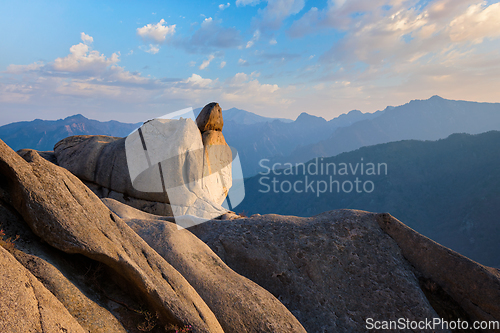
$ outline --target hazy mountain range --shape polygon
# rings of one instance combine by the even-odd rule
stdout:
[[[269,213],[302,216],[313,216],[326,210],[343,208],[365,210],[375,212],[389,212],[415,230],[446,246],[483,264],[500,268],[500,131],[492,131],[475,135],[463,134],[454,134],[445,139],[434,141],[407,140],[365,147],[333,157],[309,161],[304,175],[303,168],[289,170],[293,175],[283,175],[283,170],[277,171],[277,176],[272,170],[266,175],[257,175],[245,181],[246,197],[237,208],[239,212],[243,211],[248,215],[256,213],[265,214]],[[334,163],[338,170],[334,176],[332,164],[327,175],[327,163]],[[369,175],[370,162],[375,164],[375,175]],[[347,175],[341,175],[342,163],[347,163]],[[326,181],[319,186],[324,193],[317,193],[318,181]],[[314,175],[315,171],[314,163],[318,165],[318,175]],[[340,182],[339,193],[335,180]],[[366,192],[363,187],[368,180],[374,184],[366,183]],[[356,188],[356,176],[360,182]],[[321,175],[321,164],[323,164],[323,175]],[[382,168],[378,173],[379,162]],[[387,175],[385,171],[384,163],[387,167]]]
[[[235,147],[238,151],[242,164],[244,175],[247,176],[253,175],[259,172],[259,161],[266,158],[277,159],[282,159],[286,157],[299,147],[315,143],[328,138],[337,128],[350,125],[364,119],[372,119],[383,113],[381,112],[364,114],[357,110],[355,110],[328,121],[323,118],[304,113],[300,114],[295,121],[285,122],[278,120],[246,124],[227,119],[224,113],[224,127],[223,132],[227,142],[231,146]]]
[[[327,138],[339,127],[347,126],[364,119],[371,119],[380,115],[382,111],[374,113],[365,113],[355,110],[328,121],[323,118],[303,113],[294,121],[289,119],[279,118],[268,118],[243,110],[233,108],[223,111],[224,123],[223,133],[228,144],[238,150],[244,174],[249,176],[258,173],[258,162],[264,158],[280,158],[288,155],[296,148],[306,144],[311,144]],[[76,115],[55,121],[38,119],[28,122],[19,122],[6,125],[0,127],[0,138],[15,150],[26,148],[30,148],[42,151],[53,149],[54,144],[66,137],[74,135],[106,135],[123,137],[142,124],[121,123],[116,121],[102,122],[88,119],[81,115]],[[195,115],[199,114],[200,108],[194,110]]]
[[[236,123],[248,125],[257,123],[272,122],[276,120],[287,123],[294,121],[286,118],[273,118],[261,116],[254,113],[250,112],[240,109],[235,108],[231,108],[223,111],[224,122],[231,121]],[[196,117],[202,108],[198,108],[193,110]]]
[[[53,150],[54,144],[63,139],[69,136],[78,135],[104,135],[122,137],[126,136],[143,123],[133,124],[123,123],[116,121],[101,122],[96,120],[91,120],[79,114],[64,119],[54,120],[43,120],[39,119],[8,124],[0,127],[0,139],[2,140],[14,150],[29,148],[41,151],[49,151]]]
[[[356,122],[349,126],[337,129],[327,139],[297,148],[285,160],[291,162],[303,162],[318,156],[332,156],[359,148],[364,146],[395,141],[412,139],[421,140],[435,140],[446,137],[454,133],[467,133],[474,134],[481,133],[491,130],[500,130],[500,103],[483,103],[449,100],[434,96],[427,100],[415,100],[403,105],[387,109],[377,117]]]
[[[293,122],[285,122],[276,120],[247,123],[231,120],[230,112],[224,113],[225,126],[223,131],[227,142],[238,150],[243,166],[244,175],[248,177],[262,171],[258,161],[268,159],[272,162],[305,162],[317,156],[324,157],[332,156],[368,145],[411,139],[422,140],[435,140],[444,138],[454,133],[464,133],[477,134],[492,130],[500,130],[500,103],[483,103],[449,100],[436,96],[426,100],[414,100],[398,107],[388,107],[384,110],[373,113],[361,113],[357,109],[328,121],[323,118],[303,113]]]
[[[295,120],[263,117],[244,110],[234,108],[223,111],[224,123],[223,133],[228,144],[238,150],[245,177],[251,177],[262,170],[258,163],[263,159],[268,159],[272,162],[305,162],[317,156],[332,156],[368,145],[411,139],[424,140],[433,140],[444,138],[453,133],[467,133],[474,134],[500,129],[500,103],[482,103],[448,100],[436,96],[426,100],[415,100],[397,107],[388,107],[384,110],[373,113],[363,113],[357,110],[339,116],[328,121],[323,118],[303,113]],[[0,138],[15,150],[23,148],[31,148],[39,150],[52,150],[55,143],[70,135],[96,135],[125,136],[141,124],[121,123],[116,121],[100,122],[77,115],[54,121],[41,120],[13,123],[0,127]],[[201,110],[194,109],[195,115]]]

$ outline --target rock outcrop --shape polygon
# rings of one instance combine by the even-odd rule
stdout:
[[[267,291],[255,283],[233,271],[205,244],[186,229],[178,230],[175,224],[163,221],[130,219],[126,223],[139,234],[144,240],[182,274],[197,291],[213,311],[225,332],[236,332],[240,333],[249,332],[306,332],[302,326],[280,301]]]
[[[73,136],[62,140],[55,145],[54,150],[57,164],[71,172],[79,178],[100,197],[108,197],[128,204],[138,209],[159,215],[172,216],[172,211],[167,196],[162,192],[144,192],[136,190],[132,185],[127,164],[125,148],[125,139],[105,136]]]
[[[165,221],[171,218],[151,215],[109,199],[105,199],[112,209],[127,217],[135,217],[127,222],[143,235],[158,251],[154,250],[117,215],[110,210],[77,178],[68,171],[47,161],[31,150],[24,150],[19,157],[0,140],[0,216],[10,227],[22,228],[21,223],[26,223],[33,232],[23,231],[19,248],[10,249],[14,255],[6,254],[9,259],[0,259],[5,266],[15,263],[26,273],[0,276],[1,285],[14,281],[12,291],[21,288],[20,277],[25,275],[39,284],[40,290],[45,290],[58,305],[51,306],[55,319],[49,313],[40,325],[60,325],[72,332],[125,332],[122,323],[112,316],[117,314],[101,308],[86,296],[56,266],[41,257],[55,259],[40,241],[46,242],[55,251],[75,256],[83,255],[88,260],[102,264],[109,274],[116,277],[129,294],[135,294],[149,306],[149,311],[165,325],[181,328],[189,324],[191,332],[306,332],[301,324],[275,297],[261,287],[231,270],[202,242],[186,230],[178,230],[176,224]],[[20,307],[2,308],[2,317],[14,317],[18,319],[5,321],[5,333],[20,325],[18,317],[30,308],[30,304],[20,303]],[[7,295],[6,304],[11,304],[13,292]],[[110,299],[108,293],[98,288],[97,292]],[[163,232],[156,234],[150,232],[158,231],[155,227],[162,228]]]
[[[227,212],[219,204],[220,199],[218,193],[222,194],[222,189],[211,186],[207,187],[204,177],[204,148],[200,133],[192,119],[154,119],[143,124],[137,131],[129,135],[125,140],[125,147],[128,167],[133,187],[139,191],[146,192],[164,193],[171,207],[174,217],[189,215],[199,218],[212,219]]]
[[[366,330],[366,319],[383,320],[396,320],[401,317],[413,320],[429,319],[438,317],[419,286],[419,282],[410,265],[405,259],[395,241],[379,228],[375,214],[358,211],[341,210],[328,212],[309,219],[289,216],[267,215],[231,221],[207,222],[189,229],[206,244],[232,269],[268,290],[282,302],[297,318],[308,332],[360,332]]]
[[[232,153],[221,131],[223,124],[221,109],[217,103],[211,103],[204,108],[197,120],[200,131],[191,119],[172,120],[168,119],[155,119],[147,122],[141,126],[141,131],[135,131],[126,138],[118,138],[103,136],[73,136],[62,140],[55,145],[54,152],[57,164],[65,168],[78,177],[101,198],[111,198],[149,213],[166,216],[191,215],[210,219],[222,215],[227,212],[220,206],[224,201],[232,184],[231,169]]]
[[[122,333],[126,333],[125,329],[111,313],[91,300],[86,296],[54,266],[38,256],[27,254],[18,250],[14,250],[12,254],[26,268],[57,298],[68,311],[73,318],[80,324],[82,328],[89,332],[104,333],[111,332]]]
[[[158,315],[164,323],[171,323],[179,325],[192,324],[196,332],[224,332],[210,309],[193,288],[177,271],[152,249],[117,216],[110,211],[82,182],[68,171],[44,160],[34,151],[26,151],[21,157],[0,141],[0,171],[2,188],[1,199],[12,207],[20,214],[36,235],[52,246],[67,253],[79,253],[106,265],[127,280]]]

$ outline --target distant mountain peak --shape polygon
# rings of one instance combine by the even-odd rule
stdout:
[[[346,114],[348,114],[352,115],[356,114],[360,114],[364,113],[359,110],[355,109],[350,111]]]
[[[433,95],[430,99],[429,97],[429,100],[445,100],[445,99],[437,95]]]
[[[66,118],[63,120],[88,120],[88,118],[87,118],[81,114],[75,114],[77,115],[73,115]]]
[[[298,122],[307,122],[316,121],[327,122],[324,118],[317,116],[311,115],[305,112],[302,112],[297,118],[295,121]]]

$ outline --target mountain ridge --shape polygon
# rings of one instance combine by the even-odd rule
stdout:
[[[0,127],[0,138],[14,150],[29,148],[41,151],[52,151],[55,143],[69,136],[76,135],[105,135],[121,137],[126,136],[142,123],[132,124],[122,123],[114,120],[103,122],[97,120],[89,119],[79,113],[62,119],[54,120],[48,120],[36,119],[32,121],[25,121],[8,124]]]
[[[326,157],[353,150],[364,146],[409,139],[426,140],[435,140],[446,137],[454,133],[465,133],[476,134],[492,130],[500,130],[500,103],[485,103],[450,100],[435,95],[426,100],[413,100],[405,104],[387,109],[379,117],[359,121],[349,126],[338,129],[328,138],[319,142],[297,148],[287,157],[290,162],[304,162],[317,156]]]
[[[362,119],[378,116],[381,112],[370,114],[365,114],[354,110],[327,121],[323,118],[303,113],[294,120],[279,118],[268,118],[240,109],[233,108],[223,111],[225,126],[223,131],[227,142],[239,151],[240,156],[245,174],[255,174],[258,161],[263,158],[288,154],[296,147],[301,144],[312,143],[325,138],[339,126],[345,126]],[[120,137],[126,136],[142,124],[141,123],[129,124],[113,120],[105,122],[89,119],[80,114],[57,120],[44,120],[38,119],[8,124],[0,127],[0,138],[15,150],[24,149],[35,149],[41,151],[52,151],[55,143],[69,136],[76,135],[104,135]],[[195,115],[201,111],[200,107],[194,110]]]
[[[457,132],[477,133],[500,129],[500,103],[485,103],[449,100],[435,95],[428,99],[414,100],[396,107],[388,106],[384,110],[371,113],[363,113],[357,109],[328,120],[302,112],[295,120],[287,120],[263,117],[244,110],[233,108],[223,111],[225,119],[224,134],[227,143],[238,151],[245,178],[252,176],[260,172],[259,161],[266,159],[276,162],[304,162],[316,156],[326,157],[353,150],[363,146],[408,139],[435,140]],[[36,120],[31,122],[13,123],[0,127],[0,138],[16,150],[23,148],[30,148],[40,150],[51,150],[56,142],[70,135],[95,135],[126,136],[141,124],[126,124],[115,121],[110,121],[103,123],[88,119],[80,114],[55,121]]]

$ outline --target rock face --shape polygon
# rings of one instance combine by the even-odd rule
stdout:
[[[178,230],[175,224],[167,221],[168,217],[159,217],[139,211],[111,199],[103,199],[104,203],[115,212],[154,249],[186,278],[202,297],[212,310],[221,324],[225,332],[305,332],[305,330],[295,317],[272,294],[248,279],[236,273],[230,268],[204,243],[186,229]]]
[[[297,318],[308,332],[360,332],[366,330],[366,319],[383,320],[396,320],[403,317],[412,320],[430,319],[438,317],[421,288],[419,281],[422,273],[414,269],[405,258],[406,252],[398,247],[397,243],[378,226],[379,215],[360,211],[340,210],[328,212],[311,218],[301,218],[288,216],[268,215],[230,221],[212,221],[190,228],[192,232],[206,243],[229,267],[265,288],[278,298]],[[488,300],[489,310],[495,307],[493,299],[498,299],[498,278],[482,279],[476,287],[475,276],[466,274],[459,282],[463,292],[456,301],[461,303],[474,299],[471,294],[476,294],[477,288],[484,288],[485,294],[496,288]],[[426,275],[432,277],[437,274],[442,278],[434,280],[447,291],[458,272],[437,266],[432,266]],[[417,255],[422,263],[434,254],[417,251]],[[408,251],[419,248],[419,244],[407,244]],[[462,313],[470,313],[464,305]],[[453,299],[458,294],[450,292]],[[498,321],[499,315],[493,315]],[[468,262],[473,266],[478,264]]]
[[[172,212],[167,196],[162,192],[144,192],[136,190],[132,185],[127,164],[125,148],[125,139],[103,136],[73,136],[62,140],[55,145],[54,151],[58,165],[68,170],[78,177],[100,197],[109,197],[145,211],[159,215],[172,216]]]
[[[0,215],[9,228],[24,221],[34,233],[21,232],[23,242],[12,250],[14,256],[0,252],[0,261],[3,272],[14,263],[21,268],[19,272],[15,270],[0,276],[1,286],[14,282],[5,297],[5,305],[17,301],[18,307],[4,308],[0,304],[0,318],[9,317],[18,318],[36,304],[14,299],[14,294],[24,287],[25,281],[36,281],[38,288],[53,298],[50,302],[39,297],[41,320],[21,324],[18,319],[5,320],[2,332],[10,332],[18,328],[22,331],[30,331],[30,327],[38,323],[48,331],[56,331],[52,326],[57,325],[71,332],[126,332],[121,324],[108,310],[101,308],[87,296],[55,266],[41,257],[55,259],[38,239],[43,240],[56,251],[85,256],[91,261],[103,264],[112,276],[118,275],[128,292],[141,298],[164,325],[173,325],[178,328],[191,325],[191,332],[306,332],[301,324],[274,296],[261,287],[231,270],[206,245],[187,230],[178,230],[176,224],[166,221],[170,217],[159,217],[142,212],[110,199],[103,200],[124,217],[135,217],[127,222],[155,247],[158,252],[154,250],[117,215],[112,212],[77,178],[68,171],[47,161],[31,150],[24,150],[20,157],[0,141]],[[97,289],[104,297],[109,297],[107,292]]]
[[[86,332],[71,315],[68,311],[57,299],[54,295],[50,292],[25,268],[10,254],[0,245],[0,291],[0,331],[3,332],[71,332],[82,333]]]
[[[20,214],[36,235],[52,246],[67,253],[78,253],[100,262],[111,268],[129,282],[157,314],[164,323],[172,323],[177,325],[192,324],[196,332],[222,332],[220,325],[210,309],[188,282],[170,265],[152,249],[117,216],[110,211],[81,181],[66,170],[54,165],[40,157],[35,151],[26,151],[22,158],[0,141],[0,172],[2,188],[2,200],[10,205]]]
[[[36,256],[28,254],[18,250],[13,251],[14,257],[34,275],[38,280],[43,281],[44,286],[57,298],[68,311],[86,331],[99,333],[114,332],[125,333],[126,331],[118,321],[111,313],[88,298],[56,268],[46,261]]]
[[[204,184],[204,148],[200,134],[194,122],[190,119],[155,119],[147,122],[137,131],[129,135],[125,141],[125,146],[127,158],[127,163],[133,187],[142,192],[165,193],[171,207],[174,216],[190,215],[200,218],[212,219],[227,212],[218,203],[222,189]]]
[[[133,229],[153,248],[181,273],[197,291],[213,311],[225,332],[236,332],[240,333],[249,332],[298,332],[305,333],[306,331],[293,315],[272,294],[248,279],[236,273],[217,257],[209,247],[197,238],[186,229],[178,230],[175,224],[163,221],[131,219],[126,222]]]
[[[423,276],[437,284],[461,306],[473,320],[482,321],[489,321],[500,320],[500,274],[499,270],[481,265],[439,244],[416,232],[388,214],[381,214],[378,219],[380,227],[396,241],[405,257]]]
[[[220,106],[216,103],[205,107],[198,117],[199,126],[203,129],[203,135],[191,119],[155,119],[147,122],[141,126],[141,131],[135,131],[126,138],[118,138],[103,136],[76,136],[63,139],[54,146],[54,153],[58,164],[70,171],[82,180],[101,198],[111,198],[152,214],[168,216],[189,215],[205,218],[211,218],[222,215],[227,212],[220,206],[224,201],[232,184],[231,170],[232,154],[221,131],[223,122]]]

